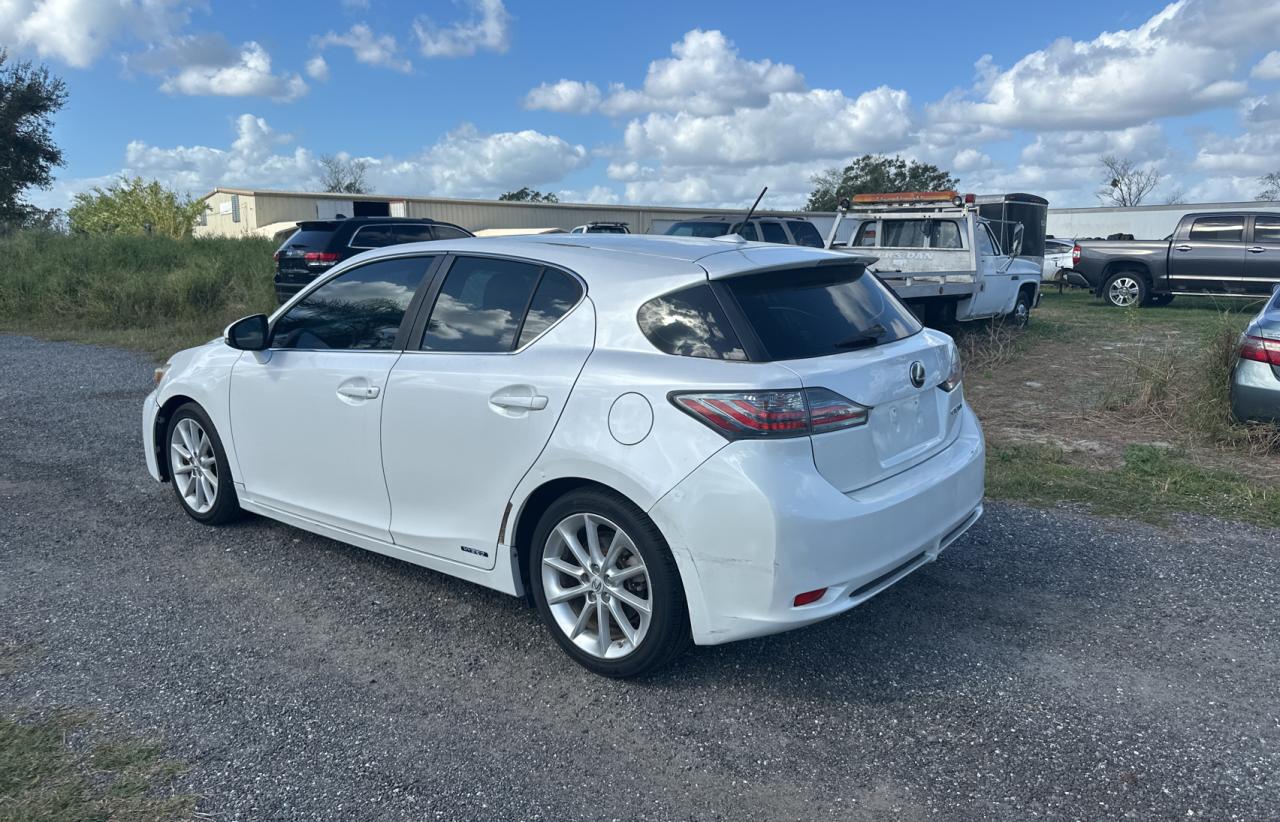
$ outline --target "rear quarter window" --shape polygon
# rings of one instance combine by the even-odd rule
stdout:
[[[713,359],[746,360],[747,356],[729,322],[719,301],[708,285],[700,284],[652,299],[640,307],[637,317],[639,326],[648,340],[662,352],[675,355]]]

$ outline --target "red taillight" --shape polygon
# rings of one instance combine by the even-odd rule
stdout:
[[[971,193],[966,193],[963,198],[965,204],[972,205],[976,203],[976,198],[975,194]]]
[[[810,604],[819,600],[823,597],[827,589],[826,587],[802,593],[795,596],[794,601],[794,607],[798,607]]]
[[[869,409],[824,388],[808,389],[681,393],[671,395],[671,401],[679,408],[730,439],[791,437],[822,433],[866,424]]]
[[[1251,336],[1245,336],[1242,340],[1240,351],[1240,358],[1265,363],[1275,366],[1280,366],[1280,340],[1274,340]]]
[[[1073,267],[1078,266],[1081,258],[1081,248],[1078,243],[1073,246],[1072,253],[1072,261]]]
[[[310,265],[334,265],[338,260],[339,256],[337,253],[323,252],[306,252],[303,256],[304,261]]]

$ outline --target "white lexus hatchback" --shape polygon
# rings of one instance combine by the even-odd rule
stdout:
[[[959,357],[949,336],[924,329],[858,257],[802,247],[686,238],[592,234],[447,241],[397,246],[357,255],[323,276],[270,317],[257,314],[230,325],[224,338],[172,356],[143,406],[147,468],[157,481],[171,481],[181,507],[200,523],[221,524],[244,510],[532,600],[558,643],[577,661],[601,675],[631,676],[656,668],[693,643],[713,644],[782,631],[828,618],[857,606],[932,560],[981,516],[985,441],[963,395]]]

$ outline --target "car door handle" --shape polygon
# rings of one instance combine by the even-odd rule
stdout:
[[[1175,250],[1181,252],[1187,252],[1192,250],[1192,245],[1183,244],[1175,247]]]
[[[490,403],[503,408],[535,411],[545,409],[548,404],[548,398],[544,395],[497,395],[490,398]]]
[[[1266,248],[1259,246],[1254,246],[1247,249],[1249,253],[1259,254],[1264,252]]]
[[[342,385],[337,389],[337,393],[343,397],[355,399],[374,399],[378,397],[380,390],[378,386],[348,385]]]

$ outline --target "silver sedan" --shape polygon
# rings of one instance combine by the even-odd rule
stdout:
[[[1234,417],[1242,421],[1251,420],[1280,422],[1280,286],[1277,287],[1267,305],[1253,318],[1241,337],[1239,357],[1232,373],[1231,384],[1231,400]]]

